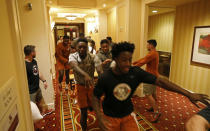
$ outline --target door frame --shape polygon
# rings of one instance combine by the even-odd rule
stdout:
[[[18,107],[21,112],[22,116],[20,116],[24,119],[20,119],[19,124],[22,123],[22,125],[17,125],[22,127],[23,128],[28,131],[33,131],[34,129],[34,123],[33,123],[31,110],[30,103],[29,91],[28,86],[25,63],[23,51],[22,41],[22,37],[19,16],[18,0],[9,0],[7,1],[6,2],[7,6],[7,10],[10,15],[8,15],[10,21],[12,41],[13,41],[13,50],[15,53],[14,57],[15,59],[16,66],[15,69],[17,77],[16,83],[19,88],[17,91],[18,103],[19,103]],[[23,122],[25,126],[26,127],[23,127]],[[20,69],[24,69],[22,70],[20,72]]]
[[[54,32],[55,46],[58,40],[57,37],[57,26],[78,26],[79,30],[79,33],[85,33],[85,28],[84,23],[66,23],[56,22],[54,26]]]

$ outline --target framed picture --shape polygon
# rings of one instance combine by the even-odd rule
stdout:
[[[206,65],[210,66],[210,26],[196,26],[194,29],[194,34],[192,50],[191,62],[194,63]]]

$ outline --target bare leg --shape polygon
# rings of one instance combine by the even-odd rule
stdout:
[[[201,116],[196,114],[197,115],[193,115],[187,122],[185,126],[186,130],[187,131],[205,131],[209,128],[209,124],[207,120]]]
[[[64,74],[64,70],[60,70],[57,72],[59,72],[59,76],[58,79],[59,83],[59,87],[60,93],[62,91],[62,87],[61,82],[62,84]]]
[[[158,112],[158,107],[156,103],[156,101],[152,95],[148,95],[146,96],[148,100],[150,105],[151,105],[154,110],[154,112]]]

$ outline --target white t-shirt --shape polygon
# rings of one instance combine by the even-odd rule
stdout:
[[[89,52],[91,52],[92,51],[92,47],[90,45],[89,47]],[[94,49],[93,48],[93,54],[95,55],[96,54],[96,50]]]

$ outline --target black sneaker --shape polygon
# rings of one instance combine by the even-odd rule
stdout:
[[[157,123],[161,115],[161,113],[157,112],[155,113],[154,114],[154,115],[151,121],[153,123]]]

